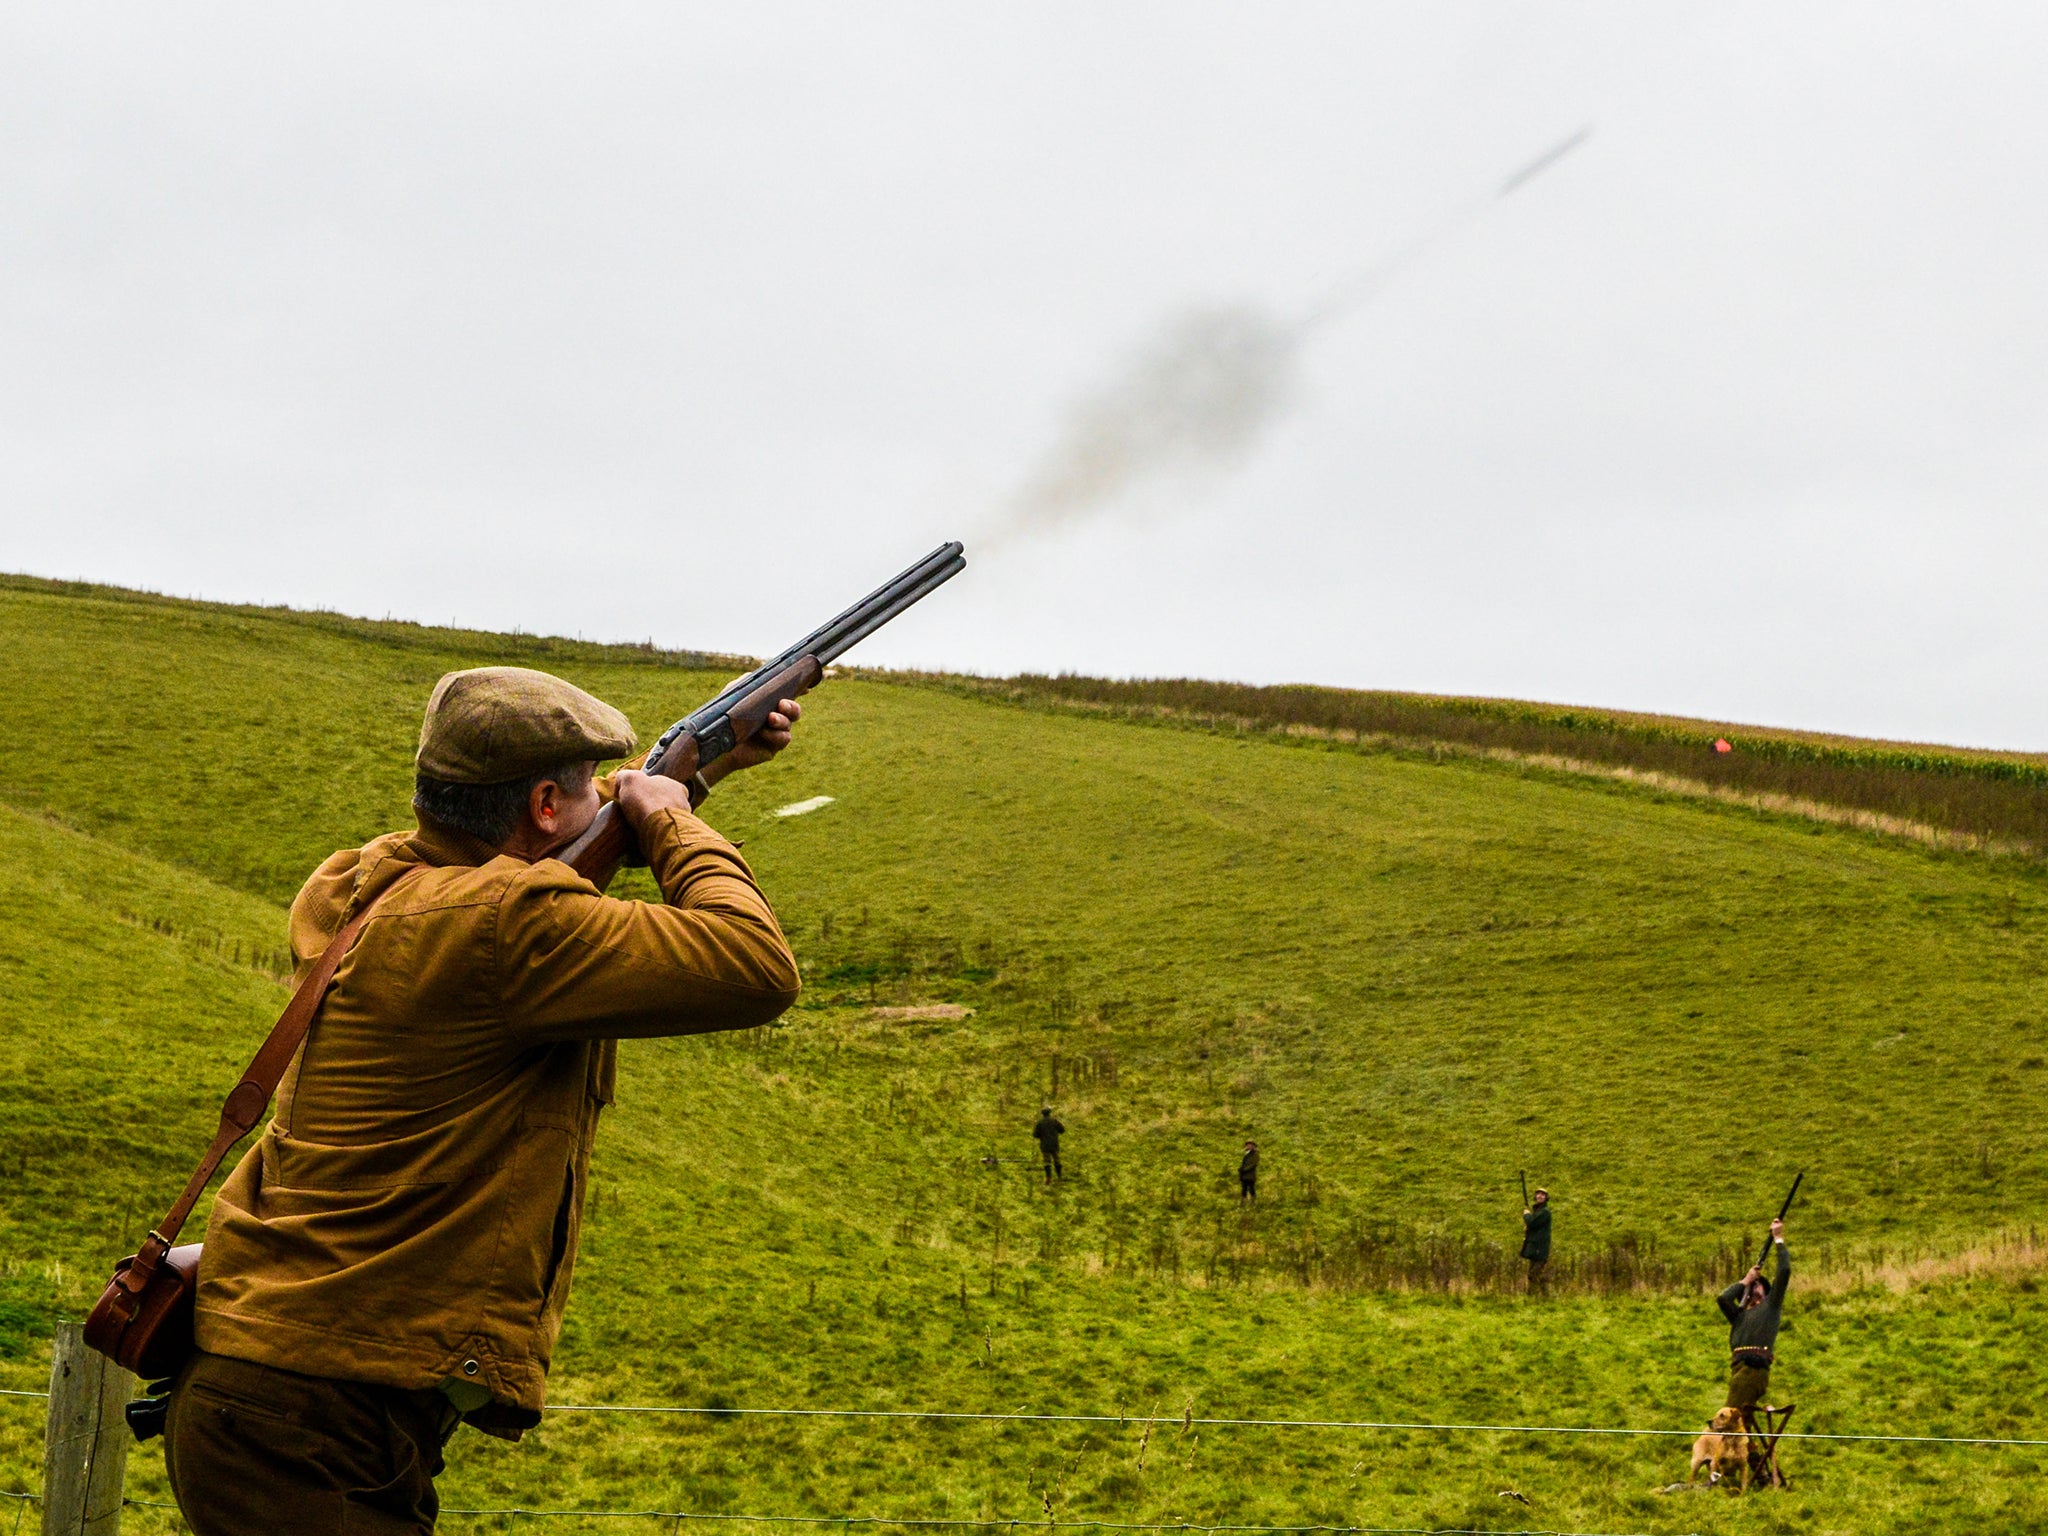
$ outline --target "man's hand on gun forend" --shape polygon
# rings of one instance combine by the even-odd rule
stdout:
[[[793,699],[780,700],[778,709],[768,715],[761,728],[751,737],[737,745],[727,756],[726,761],[733,770],[753,767],[766,763],[791,743],[793,726],[802,714],[801,706]]]
[[[783,699],[756,733],[702,771],[706,784],[716,783],[729,773],[768,762],[791,742],[793,727],[803,712],[795,700]],[[645,818],[669,806],[691,811],[688,785],[661,775],[650,776],[640,770],[622,769],[615,776],[615,793],[619,808],[638,837]]]
[[[614,776],[615,799],[619,809],[637,838],[641,835],[646,821],[659,812],[671,808],[691,811],[689,788],[686,783],[658,775],[650,775],[638,769],[619,769]]]
[[[1770,1234],[1773,1241],[1783,1243],[1784,1223],[1781,1219],[1774,1219],[1770,1226]]]
[[[756,733],[701,771],[707,785],[714,785],[732,772],[766,763],[790,743],[793,724],[801,717],[802,709],[794,700],[783,699],[776,711],[770,713]]]

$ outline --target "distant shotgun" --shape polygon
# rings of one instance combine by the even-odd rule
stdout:
[[[642,765],[646,772],[686,782],[758,731],[783,698],[793,699],[818,685],[831,661],[922,599],[966,567],[961,542],[943,545],[826,624],[800,640],[664,731]],[[557,856],[602,889],[634,850],[632,833],[615,806],[605,805],[587,831]]]
[[[1803,1169],[1796,1174],[1795,1179],[1776,1217],[1776,1221],[1783,1221],[1790,1208],[1803,1180]],[[1770,1252],[1771,1238],[1767,1232],[1756,1263],[1756,1268],[1761,1269]]]

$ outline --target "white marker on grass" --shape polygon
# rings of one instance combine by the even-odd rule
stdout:
[[[770,813],[775,817],[784,818],[805,815],[820,809],[834,802],[834,797],[827,795],[821,795],[779,807]]]

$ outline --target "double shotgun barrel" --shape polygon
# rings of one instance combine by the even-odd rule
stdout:
[[[686,781],[757,732],[782,699],[794,699],[819,684],[829,663],[965,569],[963,545],[955,540],[943,545],[671,726],[660,737],[643,764],[646,772]],[[606,805],[588,830],[558,856],[602,889],[633,850],[632,833],[615,806]]]

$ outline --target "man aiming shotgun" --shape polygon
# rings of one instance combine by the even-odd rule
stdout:
[[[522,668],[482,668],[443,676],[427,704],[416,760],[416,826],[332,855],[309,878],[290,911],[291,942],[314,1010],[266,1130],[217,1194],[198,1268],[192,1342],[169,1398],[165,1456],[173,1490],[195,1536],[425,1532],[434,1528],[443,1445],[460,1422],[508,1439],[535,1425],[574,1270],[597,1114],[613,1098],[617,1041],[762,1025],[795,1002],[798,968],[770,907],[736,848],[694,814],[714,782],[782,752],[825,664],[960,570],[958,544],[942,549],[671,728],[641,764],[598,779],[597,762],[631,753],[635,735],[623,714],[563,680]],[[96,1309],[87,1337],[116,1358],[141,1311],[122,1302],[168,1270],[169,1245],[220,1155],[260,1112],[267,1091],[261,1055],[228,1105],[211,1160]],[[629,857],[648,864],[667,905],[610,899],[603,887]],[[345,948],[325,990],[317,982],[337,947]]]
[[[1781,1326],[1783,1305],[1792,1270],[1784,1238],[1785,1220],[1804,1173],[1798,1175],[1776,1218],[1772,1220],[1764,1247],[1746,1274],[1716,1297],[1719,1309],[1729,1323],[1731,1363],[1727,1405],[1739,1410],[1748,1428],[1754,1408],[1763,1401],[1768,1388],[1776,1337]],[[1761,1265],[1774,1246],[1777,1254],[1775,1282],[1764,1278]]]

